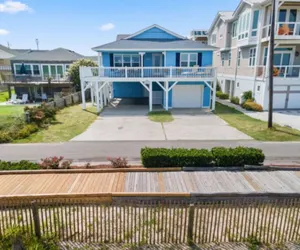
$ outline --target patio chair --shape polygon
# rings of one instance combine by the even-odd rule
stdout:
[[[47,95],[48,94],[44,93],[42,95],[42,99],[41,97],[42,101],[46,101],[47,99]]]
[[[17,99],[17,95],[16,94],[12,94],[11,97],[11,99],[7,101],[7,104],[11,104],[15,103]]]
[[[291,32],[293,32],[289,27],[287,24],[283,24],[279,29],[278,31],[278,35],[290,35]]]
[[[26,104],[28,100],[28,94],[23,94],[22,97],[21,104]]]

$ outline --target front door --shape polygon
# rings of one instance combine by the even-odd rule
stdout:
[[[152,70],[152,76],[157,77],[162,77],[163,75],[163,69],[161,68],[163,64],[162,63],[162,54],[160,53],[154,53],[152,56],[152,67],[155,67]]]

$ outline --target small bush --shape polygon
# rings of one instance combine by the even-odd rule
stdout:
[[[194,149],[174,148],[170,149],[162,148],[143,148],[141,151],[141,156],[143,165],[147,168],[164,167],[182,167],[187,166],[192,167],[211,166],[213,158],[211,152],[205,149]]]
[[[112,165],[113,168],[128,168],[128,162],[126,158],[122,157],[119,157],[115,158],[108,158],[108,161],[110,161]]]
[[[0,170],[33,170],[40,169],[40,168],[39,164],[28,161],[22,160],[23,161],[16,162],[4,161],[0,161]]]
[[[49,123],[53,120],[55,120],[55,116],[57,111],[57,109],[50,107],[44,103],[43,103],[39,106],[30,107],[26,107],[25,106],[24,111],[29,113],[30,121],[31,122],[36,124],[41,127],[42,126],[45,124]]]
[[[258,165],[259,165],[263,163],[265,157],[261,149],[243,147],[231,148],[220,147],[216,147],[212,149],[212,152],[216,166],[228,167],[233,166]]]
[[[246,102],[242,104],[242,107],[247,110],[249,110],[261,112],[263,111],[263,109],[261,105],[256,103],[252,101],[247,100]]]
[[[225,99],[223,100],[228,99],[229,99],[229,95],[225,93],[223,93],[219,95],[220,100],[221,99]]]
[[[27,137],[31,134],[37,132],[39,129],[37,125],[33,124],[29,124],[25,126],[17,133],[15,140],[16,139],[22,139]]]
[[[2,131],[0,131],[0,143],[8,143],[12,141],[13,139],[8,132]]]
[[[62,165],[64,157],[60,156],[60,157],[53,156],[55,157],[50,157],[42,159],[41,160],[40,164],[39,164],[42,169],[50,169],[69,168],[70,166],[71,165],[67,166],[66,167],[63,163]]]
[[[243,100],[246,100],[254,98],[253,97],[252,91],[246,91],[245,93],[244,91],[242,98],[243,96]]]
[[[239,105],[240,103],[239,97],[233,97],[230,99],[231,103],[233,103]]]
[[[220,97],[223,93],[222,91],[216,91],[216,97]]]
[[[221,87],[219,83],[220,82],[217,82],[216,91],[219,92],[220,91],[221,93]]]

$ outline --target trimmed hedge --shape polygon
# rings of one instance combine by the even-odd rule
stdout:
[[[213,166],[226,167],[230,167],[250,165],[260,165],[264,162],[265,157],[261,149],[242,147],[233,148],[217,147],[213,148],[211,151],[204,149],[194,149],[174,148],[170,149],[166,148],[150,148],[146,147],[141,149],[141,157],[144,167],[149,168],[188,167],[206,167]]]
[[[242,106],[244,109],[249,110],[261,112],[263,111],[263,109],[261,105],[256,103],[252,101],[246,101],[246,102],[242,104]]]
[[[24,160],[17,162],[4,161],[0,161],[0,171],[7,170],[35,170],[40,169],[40,168],[39,164]]]
[[[232,97],[230,100],[230,102],[238,105],[240,104],[240,100],[239,97]]]
[[[217,91],[216,94],[217,97],[221,99],[229,99],[229,95],[220,91]]]
[[[203,149],[196,149],[174,148],[170,149],[164,148],[141,148],[141,154],[142,162],[145,167],[179,167],[188,166],[192,167],[199,166],[211,166],[213,159],[213,155],[209,150]]]

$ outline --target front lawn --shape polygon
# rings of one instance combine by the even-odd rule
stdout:
[[[254,139],[261,141],[300,141],[300,131],[286,127],[283,127],[276,124],[274,126],[271,130],[267,128],[267,122],[252,118],[235,109],[221,104],[217,102],[216,105],[215,114],[227,122],[231,126],[236,128],[242,132],[250,136]]]
[[[0,105],[0,132],[3,128],[4,129],[9,126],[14,122],[15,118],[21,116],[24,112],[24,106],[20,106],[12,105],[13,106],[7,105]]]
[[[8,91],[4,91],[0,92],[0,104],[1,102],[5,102],[9,99],[9,95]],[[11,90],[11,94],[14,94],[15,93],[13,89]]]
[[[18,140],[14,142],[21,143],[37,143],[60,142],[69,141],[69,140],[85,131],[92,122],[95,121],[98,115],[95,107],[87,107],[86,111],[82,110],[81,105],[77,105],[69,107],[60,110],[56,115],[56,121],[52,124],[46,129],[41,130],[35,133],[24,139]]]
[[[148,116],[151,121],[163,123],[166,122],[172,122],[174,119],[171,113],[172,112],[166,111],[153,111],[148,113]]]

